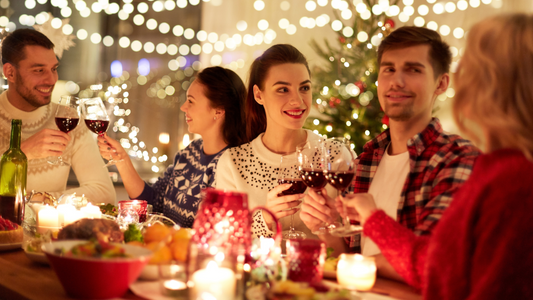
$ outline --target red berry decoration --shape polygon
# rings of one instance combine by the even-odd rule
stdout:
[[[391,19],[387,19],[384,24],[386,28],[391,29],[389,28],[394,28],[395,26],[395,22]]]
[[[345,43],[346,41],[346,39],[345,38],[341,36],[340,38],[339,36],[339,40],[341,43]]]

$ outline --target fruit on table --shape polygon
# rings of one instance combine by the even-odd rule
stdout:
[[[168,227],[160,223],[157,223],[147,228],[143,234],[145,243],[148,244],[152,242],[159,242],[163,240],[171,237],[171,228]]]
[[[0,244],[5,244],[18,243],[22,242],[23,238],[23,232],[22,227],[17,224],[10,221],[11,220],[3,219],[0,215]]]
[[[150,242],[152,243],[148,243],[145,247],[149,249],[154,253],[149,262],[149,264],[163,264],[171,261],[172,257],[172,254],[170,249],[166,244],[159,242]]]
[[[185,262],[188,254],[188,247],[191,236],[190,229],[181,228],[177,230],[171,227],[168,227],[160,223],[157,223],[145,229],[143,236],[144,242],[146,243],[144,247],[148,248],[154,252],[152,258],[149,262],[149,264],[164,264],[174,260]]]

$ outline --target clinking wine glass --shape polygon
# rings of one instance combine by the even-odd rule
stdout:
[[[303,144],[297,146],[297,150],[298,170],[300,178],[302,179],[306,186],[312,189],[318,193],[321,189],[325,187],[327,183],[326,172],[326,155],[323,141],[320,140],[316,143],[306,142]],[[312,233],[319,234],[325,233],[328,224],[322,224],[319,229]]]
[[[299,175],[298,169],[297,158],[295,153],[281,156],[278,177],[278,184],[291,184],[290,188],[282,192],[277,196],[300,194],[304,193],[307,187]],[[289,230],[282,231],[283,239],[304,239],[308,236],[304,232],[295,230],[294,225],[294,213],[290,217]]]
[[[65,133],[74,130],[77,126],[79,122],[78,99],[77,97],[69,96],[64,95],[60,97],[55,115],[55,122],[59,130]],[[64,161],[61,155],[56,158],[51,157],[47,160],[49,164],[57,165],[70,166],[70,163]]]
[[[355,174],[355,163],[356,155],[347,139],[342,137],[335,137],[325,141],[326,156],[327,164],[327,176],[328,183],[338,191],[338,195],[342,197],[344,192],[352,182]],[[359,225],[351,224],[349,217],[347,215],[342,221],[329,224],[328,229],[330,233],[335,236],[342,237],[350,236],[361,231],[362,227]],[[346,215],[346,207],[343,203],[344,214]]]
[[[107,130],[109,125],[110,120],[103,102],[100,97],[95,97],[97,98],[84,99],[81,104],[81,109],[84,119],[85,123],[89,130],[90,130],[102,137]],[[108,162],[105,166],[109,166],[114,165],[118,162],[123,160],[114,160],[111,155]]]

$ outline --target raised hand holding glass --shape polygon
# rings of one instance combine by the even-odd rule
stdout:
[[[326,176],[329,184],[338,190],[338,195],[342,197],[343,192],[346,190],[353,180],[355,173],[355,163],[356,155],[347,139],[342,137],[329,138],[325,143],[327,166],[327,171]],[[330,233],[335,236],[342,237],[350,236],[361,231],[362,227],[359,225],[351,224],[349,217],[346,217],[340,222],[329,224],[328,229]],[[346,215],[346,208],[343,204],[344,215]]]
[[[61,96],[55,114],[55,122],[59,130],[65,133],[74,130],[77,126],[79,122],[78,99],[77,97],[69,96]],[[70,163],[64,161],[61,155],[59,157],[55,158],[52,157],[48,159],[48,163],[55,165],[59,165],[70,166]]]
[[[81,109],[85,122],[85,123],[89,130],[101,136],[107,131],[110,121],[107,111],[101,98],[97,96],[96,98],[84,99],[81,104]],[[122,160],[114,160],[111,155],[108,162],[105,166],[109,166],[113,165]]]
[[[298,171],[298,166],[296,156],[297,155],[293,154],[288,155],[282,155],[280,161],[279,171],[278,176],[278,184],[291,184],[290,188],[283,191],[277,196],[301,194],[308,188],[300,177]],[[294,213],[290,217],[289,229],[282,232],[284,239],[303,239],[307,237],[305,233],[300,231],[295,230],[293,226],[294,222]]]

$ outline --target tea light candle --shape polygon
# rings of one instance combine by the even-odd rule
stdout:
[[[91,204],[92,203],[88,203],[87,206],[80,208],[80,211],[84,213],[84,218],[98,219],[101,218],[102,213],[99,207]]]
[[[73,205],[69,204],[59,204],[57,208],[58,216],[58,220],[59,226],[63,226],[68,224],[65,224],[65,215],[67,215],[73,213],[73,211],[76,211],[75,207]]]
[[[64,215],[64,225],[62,226],[65,226],[75,222],[76,221],[84,218],[84,213],[78,210],[75,209],[71,211],[70,210],[66,213]]]
[[[187,286],[185,282],[180,281],[173,279],[169,280],[167,280],[163,282],[163,293],[165,296],[172,297],[186,297],[188,293]]]
[[[202,269],[195,272],[192,277],[192,281],[194,285],[192,289],[194,295],[193,300],[205,294],[211,296],[215,299],[235,299],[236,280],[235,273],[231,270],[227,268],[220,268],[214,261],[210,261],[205,269]]]
[[[359,254],[341,254],[337,267],[337,278],[340,285],[348,289],[355,289],[361,291],[369,291],[373,286],[376,279],[376,270],[375,259],[372,257],[366,257]]]

